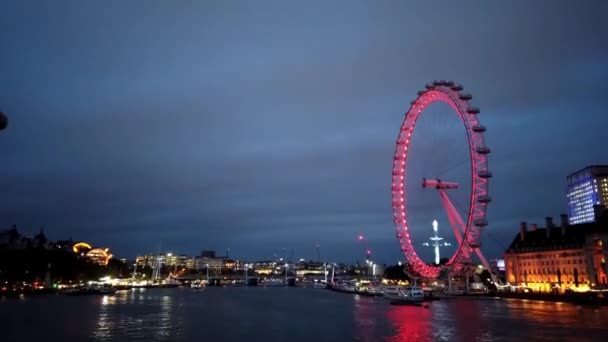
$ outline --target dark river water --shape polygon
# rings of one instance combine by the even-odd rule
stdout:
[[[583,308],[568,304],[514,300],[448,299],[431,303],[429,307],[391,306],[386,299],[363,297],[317,289],[293,288],[243,288],[172,289],[154,289],[119,292],[112,296],[87,296],[75,297],[50,295],[19,299],[0,299],[0,341],[282,341],[608,341],[608,308]]]

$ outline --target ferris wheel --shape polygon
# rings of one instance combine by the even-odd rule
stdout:
[[[423,277],[436,278],[442,270],[447,269],[454,273],[462,271],[470,261],[474,252],[488,270],[489,264],[481,252],[480,234],[488,224],[486,217],[486,209],[491,200],[489,193],[489,182],[492,174],[488,169],[488,157],[490,150],[485,143],[486,127],[480,124],[478,118],[479,108],[470,105],[471,94],[463,92],[463,87],[451,81],[440,80],[427,84],[424,90],[418,91],[418,97],[412,101],[404,119],[397,139],[392,172],[392,205],[396,234],[405,257],[412,270]],[[458,244],[455,252],[445,265],[435,265],[424,262],[417,253],[412,242],[412,228],[408,220],[408,203],[416,200],[407,196],[408,155],[411,148],[410,144],[418,119],[423,115],[428,106],[437,102],[446,103],[460,120],[465,130],[468,143],[467,158],[470,162],[470,196],[464,219],[456,208],[448,193],[459,188],[460,183],[436,179],[422,179],[422,188],[436,190]]]

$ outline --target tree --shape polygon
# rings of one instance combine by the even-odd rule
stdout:
[[[404,270],[404,266],[394,265],[390,266],[388,266],[385,270],[384,277],[391,280],[402,281],[410,281],[410,278],[405,274]]]
[[[485,286],[491,291],[496,291],[497,289],[496,284],[493,283],[492,276],[488,269],[484,269],[479,275],[484,285]]]

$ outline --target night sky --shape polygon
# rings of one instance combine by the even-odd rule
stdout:
[[[479,120],[488,127],[493,198],[483,248],[489,258],[501,255],[523,220],[544,225],[544,217],[566,212],[565,176],[589,164],[607,163],[608,99],[608,1],[421,1],[331,1],[40,1],[10,0],[0,3],[0,108],[10,116],[9,129],[0,133],[0,228],[16,224],[23,234],[33,235],[43,226],[50,239],[70,238],[109,247],[121,258],[158,250],[192,254],[208,248],[240,258],[269,259],[275,255],[314,258],[317,241],[324,259],[349,262],[362,259],[364,247],[356,238],[362,233],[378,262],[393,263],[402,259],[392,222],[390,183],[394,144],[404,113],[418,90],[433,79],[452,79],[462,83],[482,112]],[[429,124],[428,133],[416,135],[415,148],[442,151],[417,158],[418,165],[429,165],[454,154],[444,152],[456,145],[439,138],[465,133],[437,118],[438,125]],[[449,237],[445,213],[420,204],[419,244],[430,234],[430,218],[437,217]],[[420,250],[428,259],[430,250]]]

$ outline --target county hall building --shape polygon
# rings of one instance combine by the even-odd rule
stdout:
[[[561,215],[561,221],[559,225],[555,225],[550,217],[546,218],[545,227],[540,228],[533,224],[528,227],[526,222],[521,223],[520,230],[511,243],[505,254],[506,280],[508,284],[517,287],[542,292],[587,291],[594,289],[608,288],[606,270],[607,249],[603,247],[608,241],[608,213],[603,205],[594,205],[594,211],[593,220],[578,224],[570,224],[567,215]]]

